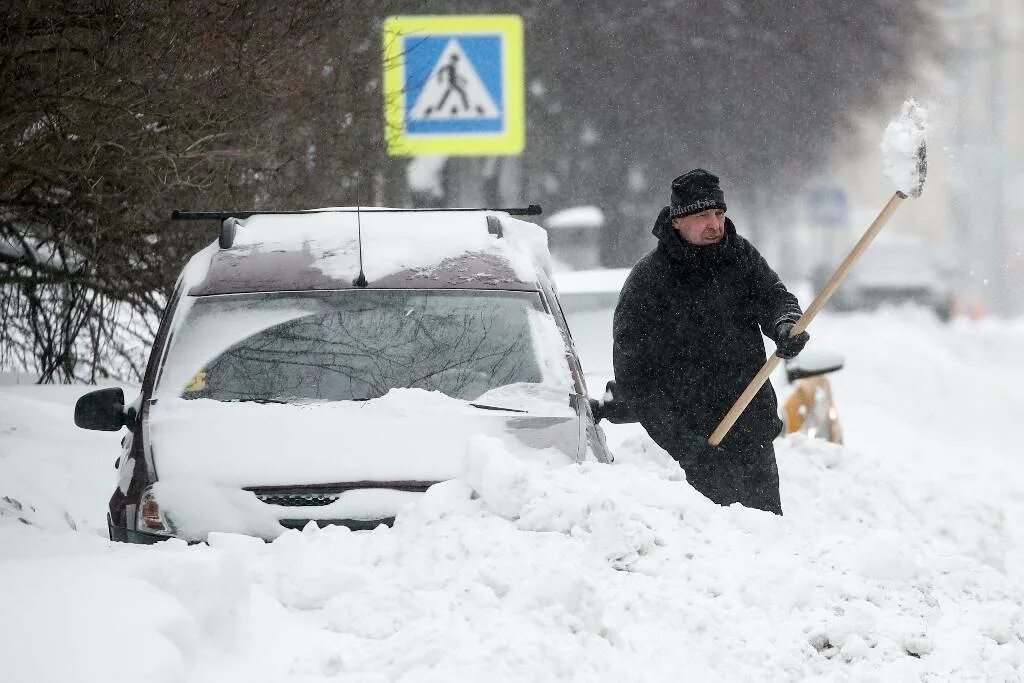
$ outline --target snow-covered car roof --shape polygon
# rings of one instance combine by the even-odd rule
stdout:
[[[208,261],[208,267],[194,269],[198,276],[186,291],[193,296],[250,292],[354,289],[360,261],[360,223],[363,271],[370,289],[412,288],[419,289],[448,288],[519,290],[538,290],[539,271],[551,272],[546,233],[541,227],[496,211],[389,211],[385,209],[340,207],[299,214],[258,214],[237,222],[237,233],[231,248],[203,250],[196,258]]]

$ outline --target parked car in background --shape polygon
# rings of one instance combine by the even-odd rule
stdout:
[[[216,531],[247,533],[267,538],[312,522],[364,529],[391,522],[400,508],[435,483],[461,475],[468,442],[481,434],[498,440],[517,456],[550,464],[612,459],[588,402],[584,377],[551,281],[544,233],[539,227],[498,211],[376,210],[340,208],[292,214],[262,214],[223,220],[220,241],[194,255],[179,278],[155,339],[139,397],[126,406],[120,388],[85,394],[76,405],[75,423],[87,429],[128,430],[119,462],[120,481],[109,502],[108,527],[112,540],[147,543],[173,537],[197,541]]]
[[[561,303],[576,340],[576,346],[591,386],[606,388],[602,396],[593,401],[599,417],[617,423],[636,421],[629,410],[615,399],[612,362],[612,318],[619,291],[630,269],[617,269],[559,272],[555,277]],[[770,378],[779,397],[779,415],[783,422],[785,433],[799,433],[841,444],[843,436],[837,408],[827,375],[842,368],[844,360],[840,354],[812,348],[804,350],[798,357],[779,364]]]
[[[954,307],[953,270],[943,260],[936,249],[922,237],[903,235],[883,236],[867,249],[842,282],[830,301],[831,308],[838,311],[869,310],[885,304],[916,304],[933,311],[940,320],[946,321],[951,317]],[[835,264],[819,264],[812,274],[812,284],[818,292],[825,286],[835,269]]]
[[[543,224],[548,234],[549,248],[554,262],[573,269],[583,269],[594,268],[600,265],[599,233],[605,222],[605,216],[599,207],[589,206],[577,206],[557,211],[546,217]]]

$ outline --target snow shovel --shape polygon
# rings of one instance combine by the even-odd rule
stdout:
[[[911,178],[916,184],[906,193],[901,190],[896,191],[885,206],[795,325],[791,329],[790,336],[796,336],[804,332],[816,315],[830,298],[850,269],[856,262],[888,221],[899,206],[908,196],[916,198],[922,193],[927,167],[925,142],[921,141],[916,151],[916,178]],[[776,354],[772,354],[707,440],[711,445],[718,446],[760,389],[768,379],[770,374],[782,359]]]

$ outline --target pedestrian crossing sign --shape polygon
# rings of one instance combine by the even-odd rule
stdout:
[[[513,15],[458,15],[454,16],[391,16],[385,20],[383,37],[385,129],[389,153],[393,156],[436,154],[472,156],[520,154],[525,144],[523,31],[520,17]]]

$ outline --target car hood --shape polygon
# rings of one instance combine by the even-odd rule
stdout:
[[[468,442],[477,434],[498,437],[517,457],[555,465],[575,462],[580,439],[579,418],[566,402],[533,403],[528,413],[480,409],[438,393],[404,388],[372,401],[307,404],[224,403],[210,400],[161,399],[150,408],[147,423],[157,479],[161,481],[197,481],[233,488],[302,485],[355,482],[437,482],[462,475]]]

